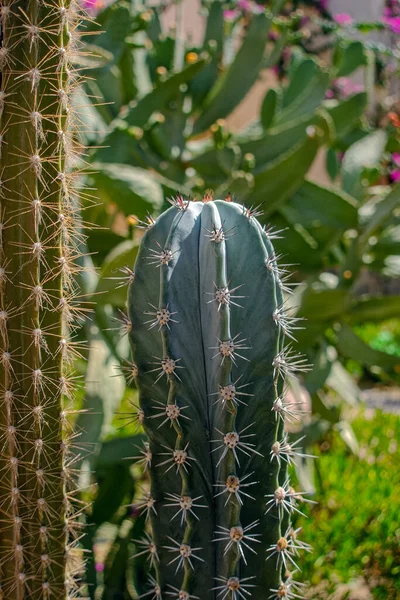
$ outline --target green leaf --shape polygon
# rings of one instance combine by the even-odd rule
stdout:
[[[370,236],[374,234],[393,214],[396,209],[400,206],[400,184],[394,187],[391,192],[380,201],[375,204],[375,211],[366,224],[364,230],[360,236],[359,242],[362,246],[366,244]]]
[[[95,462],[101,441],[108,433],[114,413],[119,405],[125,390],[125,377],[119,377],[115,359],[103,337],[96,325],[91,325],[89,331],[90,335],[89,354],[86,376],[83,408],[85,412],[79,413],[76,424],[77,431],[81,432],[79,447],[80,459],[89,458],[91,465]]]
[[[340,102],[336,101],[326,103],[325,108],[332,118],[335,128],[335,138],[341,138],[350,132],[360,120],[364,113],[367,105],[368,98],[366,92],[361,92],[350,97]]]
[[[342,172],[342,182],[343,188],[347,193],[360,200],[363,194],[363,185],[362,181],[365,170],[378,167],[386,146],[387,140],[387,133],[382,130],[377,130],[352,145],[345,154],[342,165],[341,174]]]
[[[338,157],[337,151],[332,148],[328,148],[326,156],[326,167],[329,177],[333,183],[336,179],[340,170],[340,165]]]
[[[264,214],[261,220],[265,223],[267,223],[271,214],[279,208],[281,208],[283,204],[300,186],[316,155],[319,145],[319,136],[316,130],[315,134],[307,136],[306,140],[293,149],[269,164],[263,171],[255,175],[255,179],[254,190],[251,197],[251,203],[255,205],[263,204]]]
[[[262,125],[264,129],[268,129],[274,119],[275,113],[278,103],[279,96],[277,90],[270,88],[267,92],[263,100],[261,108],[261,112],[260,117]]]
[[[362,364],[367,367],[378,367],[384,370],[392,370],[400,368],[400,358],[373,349],[368,345],[347,325],[343,323],[337,333],[337,347],[340,354],[347,358],[352,359]]]
[[[343,400],[353,407],[357,406],[360,400],[360,390],[353,378],[347,371],[339,361],[335,361],[333,364],[326,382],[328,386],[334,390]]]
[[[95,293],[98,304],[111,304],[122,308],[126,305],[127,289],[127,285],[122,285],[124,274],[121,270],[124,266],[133,269],[136,258],[138,249],[138,241],[126,240],[119,244],[108,254],[103,263]]]
[[[158,81],[156,85],[152,91],[130,107],[127,112],[122,117],[129,126],[143,127],[149,119],[152,113],[156,111],[160,113],[176,95],[181,85],[188,83],[202,70],[207,63],[206,58],[201,58],[196,62],[184,67],[182,71],[172,75],[167,79]]]
[[[352,73],[361,66],[366,65],[366,57],[363,43],[359,41],[354,41],[347,43],[341,40],[337,48],[334,59],[334,63],[338,70],[336,74],[337,77],[343,77]]]
[[[209,128],[217,119],[224,118],[240,103],[257,80],[261,69],[271,23],[271,19],[264,14],[254,16],[246,36],[233,61],[225,73],[219,77],[215,85],[206,100],[202,112],[194,124],[193,132],[197,134]]]
[[[123,502],[132,498],[134,490],[134,483],[129,469],[129,465],[121,462],[113,465],[108,469],[97,473],[98,493],[92,505],[92,511],[90,519],[97,526],[107,521],[111,521],[114,514],[120,507]]]
[[[309,126],[316,126],[319,122],[319,118],[314,116],[311,118],[308,117],[297,122],[289,124],[289,126],[272,127],[266,132],[249,139],[240,136],[238,142],[241,149],[242,156],[248,153],[253,154],[255,158],[256,165],[253,174],[263,171],[268,163],[278,159],[283,154],[291,151],[297,145],[304,141],[307,135],[307,130]]]
[[[364,297],[352,303],[348,315],[348,319],[350,323],[360,323],[370,321],[381,321],[393,318],[398,318],[400,310],[400,301],[399,296],[382,296],[378,297]]]
[[[109,468],[121,461],[125,461],[128,465],[132,464],[141,457],[140,453],[143,448],[143,442],[147,440],[147,436],[144,434],[137,434],[133,436],[118,438],[114,438],[102,444],[100,452],[96,458],[95,466],[96,470],[101,469]]]
[[[205,182],[205,187],[216,187],[226,180],[226,178],[231,176],[231,172],[237,168],[240,160],[240,150],[237,146],[231,145],[227,145],[221,148],[214,148],[200,155],[195,157],[189,161],[189,165],[202,177]]]
[[[203,46],[203,50],[207,51],[212,44],[212,55],[210,63],[196,76],[190,84],[190,92],[192,96],[194,108],[199,106],[210,91],[218,78],[219,67],[223,51],[224,35],[224,12],[222,2],[217,1],[210,4],[209,9]]]
[[[301,304],[299,310],[299,316],[303,317],[309,320],[326,321],[330,321],[340,317],[346,311],[349,301],[349,291],[342,289],[332,289],[318,290],[308,287],[302,295]]]
[[[304,376],[304,384],[312,397],[319,389],[323,388],[332,368],[332,366],[337,357],[336,350],[331,346],[329,346],[324,342],[312,359],[313,368]]]
[[[324,99],[331,80],[330,74],[319,69],[308,84],[303,86],[298,81],[298,92],[293,101],[278,113],[274,121],[274,126],[279,125],[293,121],[297,121],[298,119],[313,115]]]
[[[301,224],[311,234],[323,251],[338,239],[343,231],[356,226],[358,214],[355,200],[338,188],[322,186],[306,180],[303,184],[280,210],[291,225]]]
[[[141,219],[148,211],[152,212],[157,211],[161,207],[163,200],[163,194],[161,185],[156,181],[154,176],[144,169],[120,164],[96,163],[92,166],[93,170],[89,173],[93,180],[101,198],[104,202],[112,202],[118,205],[121,210],[127,215],[133,213]]]
[[[287,87],[284,90],[282,100],[282,109],[284,109],[294,102],[296,102],[301,94],[303,94],[305,89],[310,85],[317,73],[318,67],[316,61],[310,58],[306,58],[297,64],[295,69],[290,72],[290,80]]]

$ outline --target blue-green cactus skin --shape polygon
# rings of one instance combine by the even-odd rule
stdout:
[[[143,463],[149,468],[154,509],[149,511],[152,539],[137,541],[138,553],[146,551],[154,574],[151,591],[157,600],[167,593],[176,598],[210,600],[219,597],[235,600],[246,597],[256,600],[287,597],[279,594],[294,585],[283,580],[297,550],[295,538],[290,535],[288,517],[297,502],[287,484],[287,447],[273,453],[273,445],[283,440],[283,418],[297,412],[283,401],[285,365],[277,369],[276,357],[285,359],[285,336],[291,337],[298,321],[286,315],[279,270],[268,231],[256,222],[257,211],[226,201],[191,202],[178,197],[147,231],[142,241],[129,294],[130,335],[144,428],[150,440]],[[284,503],[275,499],[277,489],[283,489]]]

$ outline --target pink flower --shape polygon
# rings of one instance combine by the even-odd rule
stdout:
[[[238,8],[239,8],[245,11],[250,11],[251,9],[251,5],[252,3],[248,0],[239,0],[237,3]]]
[[[400,169],[396,169],[390,173],[390,178],[392,182],[396,183],[400,181]]]
[[[224,19],[226,19],[228,21],[232,21],[236,19],[239,15],[238,11],[234,10],[225,10],[224,13]]]
[[[328,99],[333,99],[334,97],[334,91],[330,89],[328,89],[325,94],[325,97]]]
[[[352,24],[353,23],[353,19],[350,14],[346,13],[339,13],[334,16],[334,19],[339,25],[344,26],[348,26]]]
[[[396,34],[400,34],[400,17],[384,17],[382,20],[384,24]]]
[[[392,154],[392,160],[395,165],[399,167],[400,167],[400,153],[397,152]]]
[[[96,562],[95,567],[96,571],[99,572],[103,572],[105,567],[104,563]]]

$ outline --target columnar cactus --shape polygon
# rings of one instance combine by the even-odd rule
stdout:
[[[68,332],[79,313],[72,303],[77,291],[72,278],[78,268],[76,263],[79,234],[74,232],[74,218],[79,204],[72,187],[73,174],[70,169],[76,157],[77,144],[73,137],[73,120],[70,97],[76,74],[69,63],[76,46],[77,11],[68,0],[3,0],[1,7],[1,34],[0,63],[1,71],[0,116],[1,185],[0,192],[0,374],[0,597],[9,600],[74,598],[79,594],[73,567],[67,568],[68,558],[73,550],[79,527],[73,518],[71,482],[73,474],[70,452],[72,445],[68,413],[64,400],[70,397],[74,387],[69,367],[72,357],[79,352],[76,342],[70,341]]]
[[[304,493],[291,489],[286,468],[302,452],[297,443],[290,444],[284,430],[284,421],[298,418],[301,409],[286,398],[284,378],[309,367],[290,347],[300,322],[288,314],[282,291],[289,290],[285,268],[279,268],[271,242],[275,234],[257,223],[258,208],[246,208],[228,200],[190,202],[178,196],[171,207],[149,226],[141,245],[129,294],[129,313],[133,354],[132,372],[138,384],[140,403],[139,417],[150,440],[143,450],[143,463],[150,470],[151,488],[146,503],[151,529],[146,538],[136,541],[138,554],[147,553],[152,572],[148,596],[157,599],[166,597],[237,600],[251,596],[254,600],[300,597],[300,584],[293,580],[298,552],[310,547],[296,538],[298,533],[291,528],[290,514],[298,509]]]

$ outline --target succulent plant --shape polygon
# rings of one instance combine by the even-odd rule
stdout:
[[[84,308],[76,304],[77,289],[74,280],[82,237],[74,225],[80,202],[72,186],[74,178],[73,169],[80,148],[74,138],[74,114],[70,102],[72,89],[79,79],[71,64],[76,49],[77,7],[68,1],[58,0],[24,2],[17,0],[4,0],[1,7],[1,44],[0,139],[1,160],[0,313],[1,377],[0,426],[0,597],[8,600],[76,598],[79,592],[79,582],[75,580],[77,562],[71,562],[79,532],[73,488],[74,466],[70,452],[75,443],[71,427],[68,403],[73,393],[75,380],[71,373],[71,363],[80,353],[80,345],[69,336],[75,321],[84,315]]]
[[[290,516],[304,499],[304,494],[291,488],[287,468],[302,451],[297,443],[290,443],[284,431],[284,421],[297,419],[302,409],[286,397],[285,376],[309,369],[306,361],[291,349],[291,342],[301,323],[289,314],[282,295],[287,272],[285,267],[280,268],[271,241],[277,234],[257,222],[258,208],[248,208],[232,202],[205,197],[203,202],[190,202],[179,195],[144,235],[138,255],[128,303],[133,357],[132,371],[139,389],[140,407],[138,415],[148,436],[141,461],[150,472],[151,485],[146,504],[152,534],[136,541],[136,556],[146,554],[152,571],[148,595],[154,598],[164,597],[209,599],[219,597],[236,600],[250,596],[256,600],[291,597],[301,587],[293,578],[298,552],[309,548],[291,527]]]

